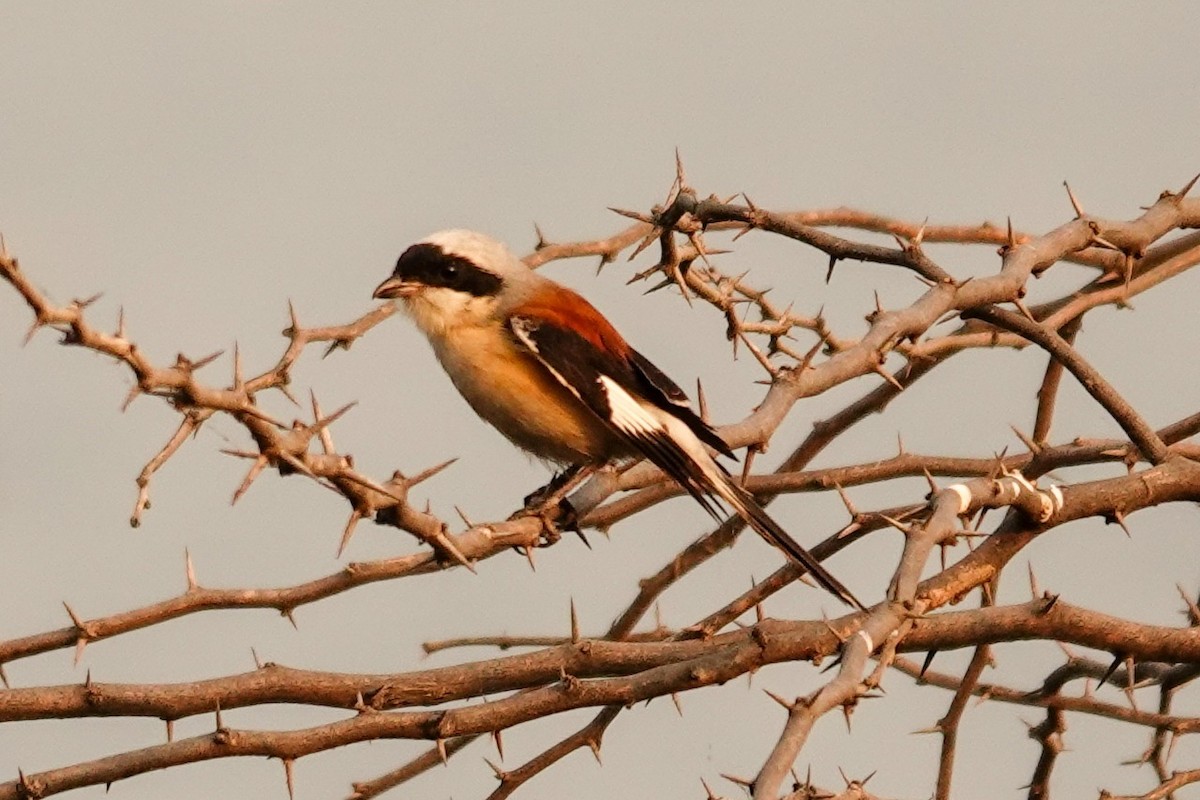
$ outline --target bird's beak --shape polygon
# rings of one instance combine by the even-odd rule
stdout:
[[[415,294],[420,288],[419,283],[407,282],[396,276],[391,276],[375,288],[372,298],[381,299],[408,298]]]

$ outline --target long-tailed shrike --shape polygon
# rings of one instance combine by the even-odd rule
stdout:
[[[692,410],[685,392],[628,343],[592,305],[576,293],[529,269],[500,243],[484,235],[466,230],[447,230],[412,245],[398,259],[393,274],[375,289],[374,298],[398,299],[427,338],[450,379],[474,410],[516,445],[539,457],[571,467],[596,466],[627,457],[646,457],[680,485],[715,518],[721,520],[718,499],[728,504],[758,533],[808,571],[823,586],[848,604],[863,608],[854,595],[797,542],[710,456],[710,450],[734,458],[726,442]]]

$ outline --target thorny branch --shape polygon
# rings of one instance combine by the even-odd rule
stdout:
[[[905,541],[888,585],[863,590],[878,603],[867,612],[830,620],[774,620],[764,615],[763,601],[798,579],[790,564],[738,596],[717,601],[682,629],[637,630],[660,597],[734,542],[742,526],[731,518],[651,574],[602,636],[584,637],[573,617],[568,637],[485,637],[426,644],[427,651],[474,644],[536,648],[530,652],[407,673],[379,675],[319,673],[267,663],[248,673],[189,683],[140,685],[87,681],[71,686],[6,687],[0,694],[0,722],[104,716],[148,716],[168,722],[168,742],[0,782],[0,799],[39,797],[180,764],[246,754],[281,759],[290,792],[295,759],[347,744],[386,737],[432,741],[430,750],[374,779],[354,782],[351,798],[374,797],[453,757],[478,736],[490,734],[503,760],[501,731],[578,708],[597,707],[593,720],[516,768],[496,767],[495,798],[507,797],[577,748],[600,752],[603,735],[630,704],[725,682],[770,663],[837,660],[835,673],[798,698],[777,698],[787,712],[777,743],[747,787],[755,797],[812,796],[812,783],[789,776],[818,720],[832,709],[849,716],[861,698],[874,696],[889,666],[954,692],[951,708],[935,728],[944,736],[937,772],[938,796],[948,796],[967,697],[1045,707],[1046,720],[1031,731],[1043,753],[1031,773],[1031,797],[1047,794],[1069,714],[1090,714],[1151,729],[1147,755],[1160,782],[1141,797],[1164,797],[1198,778],[1169,769],[1172,743],[1200,729],[1200,720],[1172,713],[1171,698],[1192,682],[1200,668],[1200,613],[1189,599],[1189,627],[1172,628],[1107,616],[1044,593],[1019,606],[994,604],[994,586],[1006,565],[1031,542],[1072,520],[1094,517],[1124,525],[1129,514],[1161,503],[1200,501],[1199,412],[1156,431],[1083,356],[1076,342],[1086,312],[1104,305],[1124,304],[1200,263],[1200,233],[1169,234],[1200,226],[1200,201],[1169,190],[1132,221],[1112,221],[1086,214],[1072,193],[1075,219],[1041,236],[992,225],[917,224],[846,208],[774,213],[743,200],[698,197],[680,166],[669,199],[649,212],[620,212],[637,222],[604,240],[553,243],[540,232],[527,264],[591,255],[605,265],[658,244],[658,261],[634,275],[715,309],[735,351],[744,350],[762,366],[769,387],[753,411],[720,431],[733,446],[747,448],[745,483],[765,503],[784,493],[838,491],[850,521],[812,550],[819,557],[872,546],[877,531],[899,530]],[[345,325],[305,329],[290,306],[285,350],[271,369],[247,378],[235,347],[229,381],[203,381],[220,354],[156,365],[126,334],[123,317],[110,334],[91,322],[92,298],[55,306],[5,249],[0,254],[0,273],[34,314],[27,340],[44,327],[59,331],[62,343],[108,355],[128,368],[136,381],[126,403],[141,394],[163,398],[181,415],[178,427],[138,475],[132,525],[142,522],[153,478],[194,432],[220,414],[244,428],[250,445],[229,452],[250,462],[235,501],[268,469],[316,481],[341,496],[350,508],[340,550],[364,518],[409,531],[430,549],[356,564],[306,583],[275,589],[202,587],[188,557],[181,595],[129,611],[88,619],[68,607],[69,626],[0,642],[0,679],[6,662],[72,647],[77,661],[87,644],[204,611],[272,607],[288,617],[294,609],[370,583],[467,566],[513,549],[528,555],[559,538],[554,515],[526,515],[452,531],[450,524],[410,503],[411,490],[442,468],[378,478],[363,474],[335,447],[331,428],[350,407],[326,415],[313,397],[311,419],[283,422],[260,408],[256,396],[273,389],[290,396],[291,368],[309,344],[342,351],[395,311],[386,303]],[[1032,344],[1049,352],[1031,437],[1019,432],[1025,452],[967,457],[900,451],[890,458],[835,467],[810,466],[825,448],[961,351]],[[824,253],[830,272],[845,259],[910,270],[927,288],[905,308],[874,307],[860,336],[834,330],[822,314],[799,315],[742,275],[723,271],[725,253],[708,239],[733,232],[778,235]],[[679,493],[648,463],[600,472],[570,497],[584,526],[605,529]],[[1032,694],[980,680],[1005,642],[1031,639],[1077,645],[1110,654],[1113,666],[1075,656]],[[821,423],[769,474],[754,474],[752,464],[798,401],[864,376],[879,383]],[[1050,443],[1049,435],[1064,370],[1080,380],[1129,437]],[[226,726],[219,712],[276,703],[325,706],[350,712],[345,719],[299,730],[251,730]],[[934,242],[999,246],[1000,270],[966,278],[930,257],[921,245]],[[901,507],[860,511],[846,489],[923,475],[930,489]],[[1063,693],[1077,679],[1134,687],[1158,686],[1158,711],[1099,701],[1087,683],[1081,696]],[[1029,282],[1066,260],[1096,268],[1096,276],[1067,294],[1031,299]],[[976,654],[962,679],[928,669],[932,653],[971,647]],[[214,732],[180,741],[170,736],[174,720],[216,712]],[[1086,481],[1070,470],[1107,461],[1125,465],[1128,474]],[[1002,509],[1002,520],[990,531],[964,523],[987,509]],[[945,610],[981,586],[985,603],[970,611]],[[895,247],[848,238],[858,233],[891,234]],[[949,564],[946,555],[964,542],[976,545]],[[922,669],[897,654],[929,653]],[[861,781],[847,781],[847,790],[866,797]],[[935,549],[943,563],[929,575]],[[1053,470],[1056,484],[1038,485]]]

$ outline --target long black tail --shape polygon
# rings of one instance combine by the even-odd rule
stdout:
[[[754,497],[729,481],[722,481],[720,494],[754,530],[768,542],[784,552],[796,563],[807,571],[820,585],[846,603],[860,610],[866,610],[862,603],[808,551],[791,537],[780,525],[771,518]]]
[[[729,453],[723,442],[698,416],[685,416],[677,409],[663,409],[634,399],[627,394],[611,392],[608,400],[619,402],[614,408],[622,422],[613,422],[617,430],[630,439],[632,445],[676,481],[718,521],[722,519],[721,508],[712,498],[718,498],[728,504],[763,538],[786,554],[798,565],[812,575],[821,586],[852,607],[865,611],[863,604],[814,557],[771,518],[753,496],[735,483],[729,474],[710,455],[705,446]]]

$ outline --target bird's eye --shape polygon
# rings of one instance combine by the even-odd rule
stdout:
[[[441,274],[444,279],[448,280],[452,280],[458,276],[459,270],[458,265],[451,263],[446,263],[441,268]]]

